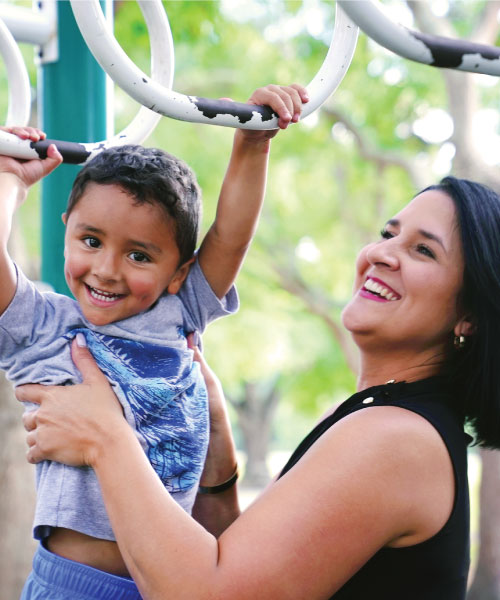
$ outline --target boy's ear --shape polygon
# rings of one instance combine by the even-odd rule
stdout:
[[[167,287],[167,292],[170,294],[176,294],[180,289],[183,283],[186,278],[188,273],[191,266],[195,260],[195,256],[194,256],[181,265],[177,270],[170,281]]]
[[[66,212],[61,215],[62,221],[65,226],[67,225],[67,214]]]

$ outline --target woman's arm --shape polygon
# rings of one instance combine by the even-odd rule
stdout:
[[[166,492],[121,413],[111,389],[86,350],[73,346],[74,359],[84,378],[83,385],[33,391],[32,387],[18,394],[22,400],[41,400],[39,412],[24,418],[28,429],[29,459],[34,462],[47,458],[72,464],[91,464],[97,473],[108,513],[125,561],[145,599],[233,600],[329,598],[379,549],[385,545],[402,546],[418,543],[434,535],[447,521],[453,504],[454,486],[451,462],[439,434],[420,416],[395,407],[375,407],[360,411],[340,421],[319,439],[294,468],[272,486],[217,539],[184,512]]]

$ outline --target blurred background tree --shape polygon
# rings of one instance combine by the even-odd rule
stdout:
[[[238,445],[247,455],[245,482],[250,487],[261,486],[269,479],[269,456],[290,451],[325,409],[351,394],[355,387],[356,352],[339,323],[340,310],[350,296],[355,256],[361,245],[376,238],[383,223],[420,189],[451,172],[486,182],[500,191],[498,168],[500,153],[498,99],[500,91],[496,78],[435,69],[406,61],[381,48],[361,34],[351,68],[336,94],[317,112],[273,140],[267,199],[259,230],[238,280],[241,303],[240,314],[212,325],[203,338],[207,358],[222,380],[231,405]],[[332,31],[335,2],[317,0],[233,0],[207,1],[187,0],[164,3],[172,27],[176,58],[175,88],[178,92],[244,101],[256,87],[270,83],[309,82],[323,60]],[[14,599],[28,569],[32,549],[29,521],[32,513],[31,466],[24,464],[24,446],[17,405],[0,390],[2,455],[0,470],[0,521],[7,534],[0,545],[0,599]],[[233,130],[163,119],[148,141],[184,159],[196,171],[204,196],[204,232],[212,220],[232,141]],[[498,44],[498,1],[437,0],[420,2],[384,1],[395,20],[424,31]],[[483,461],[480,561],[470,598],[485,600],[500,598],[500,517],[497,513],[500,480],[498,452],[489,452]],[[126,52],[145,72],[149,70],[149,37],[136,2],[115,2],[115,33]],[[17,257],[36,279],[39,238],[36,190],[19,215],[19,225],[25,236],[16,237]],[[138,107],[121,90],[115,90],[116,130],[130,122]],[[473,537],[474,555],[479,542]],[[23,49],[28,59],[33,49]],[[471,451],[473,465],[478,456]]]

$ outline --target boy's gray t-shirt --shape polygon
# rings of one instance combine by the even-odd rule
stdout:
[[[187,347],[186,334],[193,331],[202,332],[210,321],[235,312],[238,307],[238,297],[233,287],[222,301],[215,296],[196,261],[193,265],[179,293],[175,295],[165,294],[147,312],[104,326],[94,326],[85,319],[76,301],[60,294],[38,291],[19,269],[15,297],[0,318],[0,366],[14,384],[39,383],[50,385],[81,383],[81,378],[71,359],[70,340],[80,331],[85,335],[88,345],[98,364],[110,381],[123,407],[127,420],[133,427],[153,467],[171,495],[189,513],[195,498],[208,444],[208,406],[205,386],[197,363],[192,361],[192,351]],[[75,468],[46,460],[36,467],[37,497],[33,535],[38,539],[46,538],[52,527],[62,527],[78,531],[93,537],[109,540],[115,539],[108,519],[96,476],[90,467]]]

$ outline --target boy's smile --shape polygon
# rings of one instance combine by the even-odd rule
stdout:
[[[85,317],[95,325],[102,325],[121,320],[142,312],[152,306],[163,292],[177,293],[181,286],[189,269],[189,264],[178,266],[180,254],[175,241],[173,224],[164,210],[158,205],[146,203],[138,205],[133,197],[118,185],[101,185],[90,183],[68,218],[64,218],[66,224],[65,249],[65,275],[68,285],[79,304]]]

